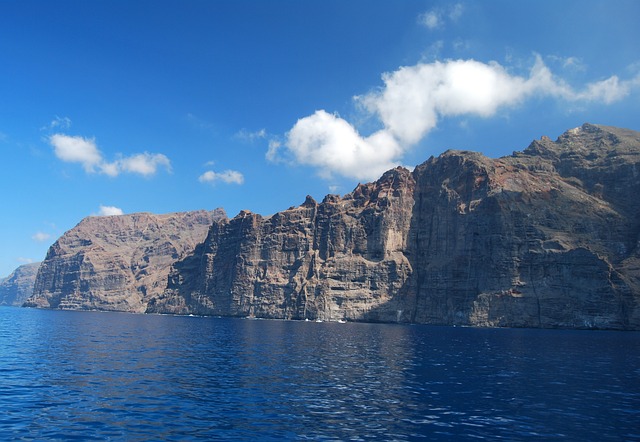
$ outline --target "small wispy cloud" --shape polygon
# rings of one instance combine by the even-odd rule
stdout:
[[[34,234],[31,236],[32,240],[33,240],[37,242],[44,242],[50,239],[51,235],[47,233],[39,231]]]
[[[222,182],[228,184],[236,184],[240,185],[244,183],[244,178],[243,174],[237,171],[231,170],[226,170],[222,172],[215,172],[210,170],[203,173],[198,179],[202,183],[211,183]]]
[[[245,129],[242,129],[235,134],[235,138],[239,139],[246,142],[252,143],[258,140],[266,139],[268,136],[266,129],[263,128],[257,131],[249,131]]]
[[[72,123],[71,119],[68,117],[60,117],[56,115],[50,123],[40,128],[42,130],[67,129],[71,127]]]
[[[122,215],[124,214],[123,210],[115,206],[110,206],[100,205],[99,207],[99,211],[93,216],[117,216]]]
[[[433,30],[438,28],[442,26],[442,21],[441,14],[434,10],[423,13],[420,15],[418,20],[420,24],[425,25],[428,29]]]
[[[187,113],[186,117],[186,121],[193,127],[198,129],[210,132],[215,132],[216,126],[211,122],[207,121],[192,113]]]
[[[430,30],[443,29],[448,22],[457,22],[463,14],[465,9],[463,3],[457,3],[444,8],[435,8],[428,11],[424,12],[418,16],[418,23],[426,27]]]
[[[565,70],[579,72],[586,71],[586,67],[582,60],[577,57],[571,56],[567,57],[563,57],[555,55],[551,55],[544,58],[553,65],[558,66]]]
[[[282,142],[275,139],[271,139],[268,144],[268,149],[265,157],[268,161],[276,163],[282,160],[280,157],[279,152],[282,146]]]
[[[30,264],[36,261],[33,260],[35,259],[23,257],[19,257],[15,259],[18,263],[25,264]]]
[[[156,174],[158,170],[162,168],[171,173],[171,162],[164,154],[150,153],[146,152],[132,155],[127,157],[121,155],[114,161],[108,162],[98,148],[94,138],[87,138],[80,136],[72,136],[60,133],[49,136],[49,142],[54,149],[55,154],[61,161],[72,163],[79,163],[87,173],[99,173],[114,177],[124,173],[133,173],[148,177]]]
[[[135,173],[145,176],[150,176],[155,174],[160,167],[170,172],[171,170],[171,164],[169,158],[162,154],[155,154],[144,152],[145,153],[138,154],[116,161],[119,170],[124,172]]]

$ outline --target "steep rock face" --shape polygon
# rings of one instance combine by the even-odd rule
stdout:
[[[0,305],[20,306],[32,295],[36,276],[40,262],[27,264],[20,266],[7,277],[0,281]]]
[[[215,221],[226,217],[222,209],[211,212],[202,211],[157,215],[144,213],[116,216],[86,218],[56,241],[51,247],[37,274],[33,295],[25,302],[24,306],[67,309],[111,310],[135,312],[144,312],[149,299],[164,290],[171,265],[191,253],[195,247],[205,239],[210,225]]]
[[[167,312],[296,319],[357,320],[396,320],[395,311],[392,318],[376,313],[374,308],[394,301],[400,294],[411,273],[411,266],[404,253],[412,215],[414,180],[409,170],[398,168],[385,173],[376,183],[360,185],[343,199],[331,194],[318,204],[309,196],[303,205],[266,218],[249,212],[242,212],[232,220],[213,225],[205,242],[192,257],[178,263],[170,276],[168,290],[149,303],[148,312]]]
[[[637,255],[637,233],[640,228],[639,203],[630,196],[639,191],[640,141],[637,134],[609,128],[586,125],[563,134],[555,143],[546,138],[535,142],[523,153],[493,161],[474,154],[450,152],[417,168],[416,203],[411,235],[415,270],[411,292],[417,294],[413,322],[506,326],[635,329],[640,327],[638,273],[624,263]],[[603,166],[603,157],[613,159]],[[599,142],[604,138],[611,141],[606,144]]]
[[[626,130],[587,124],[562,134],[555,142],[545,137],[532,143],[524,152],[494,160],[473,152],[449,151],[418,166],[412,174],[402,168],[388,172],[376,183],[361,185],[345,197],[329,196],[319,205],[314,200],[267,218],[245,211],[233,219],[213,225],[206,240],[190,257],[176,263],[169,277],[169,288],[149,302],[147,311],[280,318],[337,319],[493,326],[640,329],[640,197],[640,133]]]

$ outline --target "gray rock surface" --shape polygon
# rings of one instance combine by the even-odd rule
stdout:
[[[640,133],[622,129],[586,124],[563,134],[555,142],[546,137],[533,142],[525,151],[495,160],[473,152],[449,151],[418,166],[413,173],[401,168],[390,171],[375,183],[361,185],[342,198],[330,194],[319,204],[309,198],[302,205],[266,218],[246,211],[233,218],[214,224],[204,244],[192,255],[174,265],[166,291],[150,300],[146,311],[278,318],[401,322],[486,326],[640,329]]]
[[[32,295],[36,276],[40,262],[21,265],[7,277],[0,280],[0,305],[20,306]]]
[[[640,132],[587,124],[561,135],[555,142],[544,136],[522,151],[496,160],[468,151],[449,151],[420,165],[412,172],[400,167],[387,172],[377,182],[359,185],[346,196],[328,195],[320,204],[308,196],[303,204],[267,217],[244,210],[231,220],[219,213],[202,212],[166,215],[140,214],[106,218],[87,218],[53,245],[39,271],[32,296],[25,305],[54,308],[117,310],[154,313],[194,314],[293,319],[400,322],[457,325],[566,328],[640,329]]]
[[[216,220],[227,217],[222,209],[211,212],[201,211],[156,215],[145,213],[103,217],[89,217],[67,232],[52,245],[38,272],[34,287],[34,294],[25,302],[24,306],[51,308],[87,310],[108,310],[134,312],[144,312],[149,299],[163,292],[166,286],[167,276],[172,264],[190,254],[196,246],[204,240],[211,224]]]
[[[310,197],[299,207],[293,208],[266,218],[246,211],[231,220],[214,224],[204,245],[197,248],[194,255],[177,264],[170,277],[168,290],[161,296],[151,300],[147,311],[295,319],[350,320],[380,320],[373,308],[391,302],[402,290],[411,273],[411,265],[405,254],[412,215],[414,179],[408,170],[400,168],[388,172],[376,183],[361,185],[343,198],[329,194],[320,205]]]

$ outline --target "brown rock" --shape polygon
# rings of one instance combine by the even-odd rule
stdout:
[[[32,295],[36,276],[40,262],[27,264],[20,266],[15,270],[6,278],[0,280],[0,305],[20,306]]]
[[[389,171],[374,183],[360,184],[348,196],[327,195],[320,204],[308,196],[303,204],[268,217],[244,210],[231,220],[208,213],[155,216],[146,214],[83,221],[54,244],[39,271],[34,294],[26,304],[35,306],[294,319],[373,321],[485,326],[640,329],[640,132],[587,124],[562,134],[555,142],[545,136],[523,151],[495,160],[473,152],[449,151],[418,166],[412,173],[402,167]]]
[[[395,320],[396,313],[391,317],[375,312],[375,308],[389,302],[402,288],[411,272],[410,264],[404,253],[412,212],[414,179],[408,170],[400,168],[388,172],[376,183],[361,185],[352,193],[342,198],[329,194],[320,205],[308,197],[304,204],[266,218],[259,215],[242,212],[231,221],[214,224],[204,245],[198,248],[194,256],[176,264],[170,277],[168,290],[149,304],[148,312],[166,312],[295,319],[352,320]]]
[[[563,134],[555,143],[546,137],[532,143],[526,151],[495,160],[473,152],[449,151],[418,166],[413,173],[401,168],[390,171],[375,183],[361,185],[343,198],[329,194],[320,205],[308,197],[303,205],[266,218],[245,211],[230,221],[214,225],[203,245],[192,256],[175,264],[166,292],[150,301],[148,311],[300,319],[385,321],[492,326],[640,329],[640,174],[640,133],[626,130],[588,124]]]
[[[110,310],[134,312],[144,312],[149,299],[163,292],[166,286],[167,275],[172,264],[192,252],[196,245],[203,241],[212,222],[225,216],[222,210],[211,212],[202,211],[159,215],[144,213],[116,216],[86,218],[75,227],[66,233],[51,246],[37,276],[33,295],[25,302],[25,306],[67,309],[100,310]]]

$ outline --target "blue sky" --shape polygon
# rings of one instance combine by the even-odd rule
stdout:
[[[546,134],[554,139],[567,129],[589,122],[640,130],[640,2],[635,0],[491,1],[448,2],[387,0],[121,1],[55,1],[7,0],[0,3],[0,181],[4,208],[0,221],[0,276],[5,276],[22,263],[42,260],[51,243],[86,216],[141,212],[163,213],[223,207],[232,218],[242,208],[267,215],[302,203],[308,193],[320,201],[327,193],[348,193],[360,182],[370,181],[393,165],[414,166],[450,148],[475,150],[496,158],[525,148],[532,140]]]

